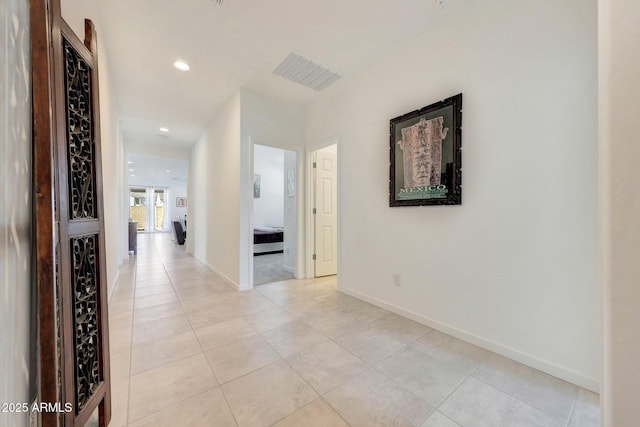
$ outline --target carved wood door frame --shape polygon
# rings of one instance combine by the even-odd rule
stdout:
[[[62,410],[41,413],[42,425],[82,426],[99,407],[99,425],[106,426],[111,419],[107,299],[99,112],[97,46],[95,29],[91,21],[85,19],[85,39],[83,43],[61,17],[59,0],[30,0],[31,10],[34,164],[34,230],[36,245],[36,276],[38,308],[39,401],[45,403],[59,403]],[[65,411],[67,404],[71,404],[71,411]]]

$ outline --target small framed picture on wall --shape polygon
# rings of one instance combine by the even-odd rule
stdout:
[[[176,207],[183,207],[183,208],[187,207],[187,201],[186,197],[177,197],[176,200]]]
[[[261,184],[260,174],[254,174],[253,177],[253,197],[256,198],[260,198]]]
[[[290,168],[287,172],[287,197],[295,197],[295,170]]]

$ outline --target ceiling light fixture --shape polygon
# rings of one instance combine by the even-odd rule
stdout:
[[[130,172],[134,172],[134,169],[129,169]]]
[[[169,170],[164,171],[167,173],[168,173],[172,172]]]
[[[133,164],[133,162],[132,161],[128,161],[128,164]]]
[[[182,71],[188,71],[191,69],[189,65],[186,63],[182,61],[176,61],[175,63],[174,61],[174,66],[178,69]]]
[[[165,127],[161,127],[159,130],[162,132],[167,133],[169,132],[169,129]]]

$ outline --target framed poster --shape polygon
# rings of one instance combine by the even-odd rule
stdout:
[[[176,197],[176,207],[186,207],[187,201],[186,197]]]
[[[256,198],[260,198],[260,192],[261,188],[260,175],[258,174],[254,174],[253,177],[253,197]]]
[[[294,197],[295,195],[295,170],[290,168],[287,172],[287,197]]]
[[[462,93],[390,120],[390,179],[389,206],[461,205],[461,186],[461,137]]]

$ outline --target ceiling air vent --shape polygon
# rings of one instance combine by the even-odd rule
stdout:
[[[275,74],[305,86],[313,89],[317,91],[321,91],[339,79],[340,75],[293,52],[291,52],[273,72]]]

